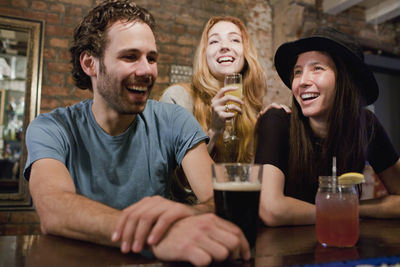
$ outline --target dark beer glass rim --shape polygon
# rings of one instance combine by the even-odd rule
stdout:
[[[223,168],[227,169],[231,169],[233,170],[240,166],[244,167],[249,170],[253,170],[257,172],[258,172],[257,178],[257,182],[253,179],[247,181],[248,183],[257,184],[261,185],[262,181],[263,171],[263,166],[262,164],[244,163],[214,163],[212,164],[211,173],[213,183],[221,183],[221,181],[216,181],[219,180],[215,175],[216,175],[217,169]],[[229,181],[224,181],[224,183],[228,182]]]
[[[213,163],[213,165],[224,166],[263,166],[262,164],[250,163]]]

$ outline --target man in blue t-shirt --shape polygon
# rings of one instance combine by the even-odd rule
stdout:
[[[249,246],[242,232],[234,225],[208,212],[213,211],[211,171],[211,161],[205,143],[208,138],[192,115],[180,106],[147,100],[157,76],[157,50],[153,31],[154,21],[150,13],[129,0],[111,0],[102,2],[87,15],[75,30],[73,46],[70,50],[72,58],[74,81],[79,88],[92,90],[94,98],[66,108],[59,108],[48,114],[42,114],[31,123],[28,129],[26,139],[29,154],[23,175],[29,180],[31,194],[41,221],[41,228],[43,232],[109,245],[120,246],[122,252],[140,252],[146,247],[150,248],[156,257],[163,260],[185,260],[197,265],[209,264],[213,260],[219,261],[238,254],[245,259],[250,259]],[[172,173],[177,166],[181,166],[193,191],[199,200],[199,204],[190,206],[167,200]]]

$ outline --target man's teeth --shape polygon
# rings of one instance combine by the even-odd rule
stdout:
[[[301,95],[302,100],[308,100],[313,99],[319,96],[319,93],[306,93]]]
[[[218,59],[218,63],[227,62],[233,62],[233,58],[231,57],[222,57]]]
[[[143,86],[145,87],[128,87],[126,88],[130,91],[141,92],[145,92],[147,91],[147,87]]]

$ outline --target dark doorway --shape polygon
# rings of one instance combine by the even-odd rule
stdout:
[[[400,152],[400,58],[366,55],[366,63],[372,67],[379,86],[380,91],[378,100],[374,104],[372,108],[380,121],[386,130],[393,144],[398,152]]]

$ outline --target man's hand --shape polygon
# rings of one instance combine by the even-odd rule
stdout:
[[[145,244],[152,245],[157,244],[172,224],[181,219],[199,213],[196,209],[186,205],[168,200],[159,196],[154,196],[152,197],[145,197],[140,201],[124,209],[113,231],[111,239],[114,242],[121,241],[121,251],[124,253],[131,251],[138,253],[144,248]]]
[[[153,253],[159,259],[167,261],[187,261],[195,265],[200,266],[208,265],[213,261],[222,261],[228,258],[234,259],[241,258],[248,261],[251,257],[249,245],[241,230],[235,225],[211,213],[199,215],[185,218],[175,223],[161,241],[157,244],[152,246]]]

